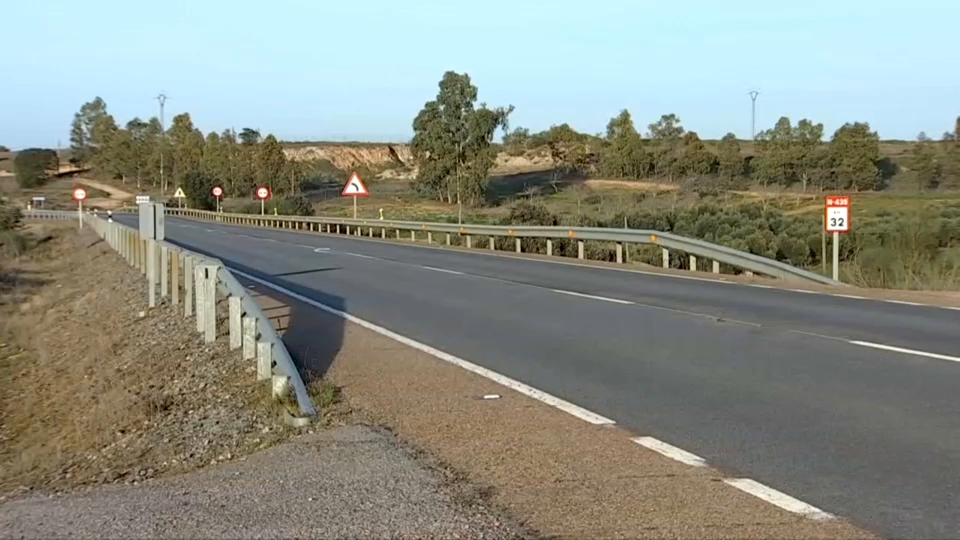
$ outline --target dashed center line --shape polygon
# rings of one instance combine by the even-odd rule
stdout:
[[[635,302],[613,298],[593,295],[558,289],[549,289],[553,292],[573,296],[620,304],[627,305],[635,305]]]
[[[960,362],[960,357],[946,355],[898,347],[869,342],[861,341],[849,340],[848,343],[855,345],[893,352],[901,353],[936,359],[956,362]]]
[[[463,272],[434,267],[423,265],[421,265],[421,268],[429,270],[457,275],[464,275],[465,273]]]

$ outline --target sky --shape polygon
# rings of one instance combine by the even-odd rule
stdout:
[[[621,109],[629,109],[640,132],[665,113],[677,113],[685,127],[711,140],[731,131],[745,139],[751,134],[751,90],[758,90],[756,131],[771,127],[780,116],[824,122],[827,136],[847,121],[867,121],[885,139],[913,139],[921,130],[938,139],[960,113],[960,49],[954,24],[960,19],[958,0],[870,0],[683,0],[488,0],[462,3],[437,0],[318,0],[133,2],[129,0],[48,0],[42,3],[12,2],[4,7],[1,43],[6,44],[0,87],[0,144],[15,148],[68,146],[70,120],[82,104],[100,95],[118,122],[158,115],[157,94],[167,94],[165,118],[187,111],[202,131],[252,127],[286,140],[408,140],[413,119],[424,103],[436,97],[437,84],[446,70],[468,73],[489,106],[515,105],[509,124],[537,131],[565,122],[581,131],[598,134]]]

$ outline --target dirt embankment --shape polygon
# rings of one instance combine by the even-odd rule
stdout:
[[[224,338],[205,346],[192,320],[183,318],[182,307],[165,304],[147,311],[143,276],[124,262],[89,230],[78,232],[70,225],[31,225],[27,234],[33,247],[24,257],[0,259],[0,499],[20,492],[61,490],[107,483],[138,483],[149,478],[195,469],[212,463],[231,460],[287,438],[294,430],[282,426],[265,385],[257,385],[253,363],[242,362],[237,351],[229,351]]]
[[[413,158],[409,145],[403,144],[361,145],[356,146],[344,145],[320,145],[314,145],[285,148],[284,152],[289,159],[296,161],[314,161],[324,159],[331,162],[337,168],[343,170],[349,170],[359,167],[377,168],[393,165],[399,166],[412,164]]]

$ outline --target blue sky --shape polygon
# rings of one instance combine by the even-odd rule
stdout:
[[[922,130],[938,138],[960,113],[960,54],[955,25],[960,18],[959,1],[819,0],[789,1],[499,0],[465,3],[435,0],[194,1],[134,2],[127,0],[49,0],[43,3],[12,2],[3,9],[4,80],[0,82],[0,143],[12,147],[68,145],[69,121],[82,103],[100,94],[118,121],[157,114],[156,94],[167,93],[167,118],[186,110],[203,131],[250,126],[288,140],[403,140],[411,135],[411,121],[425,101],[432,99],[444,70],[468,71],[488,104],[517,106],[510,124],[538,130],[566,121],[580,131],[599,132],[618,111],[627,107],[643,130],[663,113],[676,112],[686,127],[712,139],[732,130],[743,138],[750,136],[750,88],[759,89],[757,130],[773,125],[780,115],[824,122],[828,134],[847,121],[868,121],[885,138],[913,138]]]

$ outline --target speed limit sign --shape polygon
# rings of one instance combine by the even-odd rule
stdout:
[[[270,198],[270,190],[267,186],[262,186],[257,188],[256,193],[256,197],[261,200],[265,200]]]
[[[214,186],[211,191],[212,195],[216,198],[219,198],[223,196],[223,188],[220,186]]]
[[[849,214],[850,206],[850,198],[847,196],[826,196],[825,213],[825,231],[831,233],[845,233],[850,231],[850,218]]]

